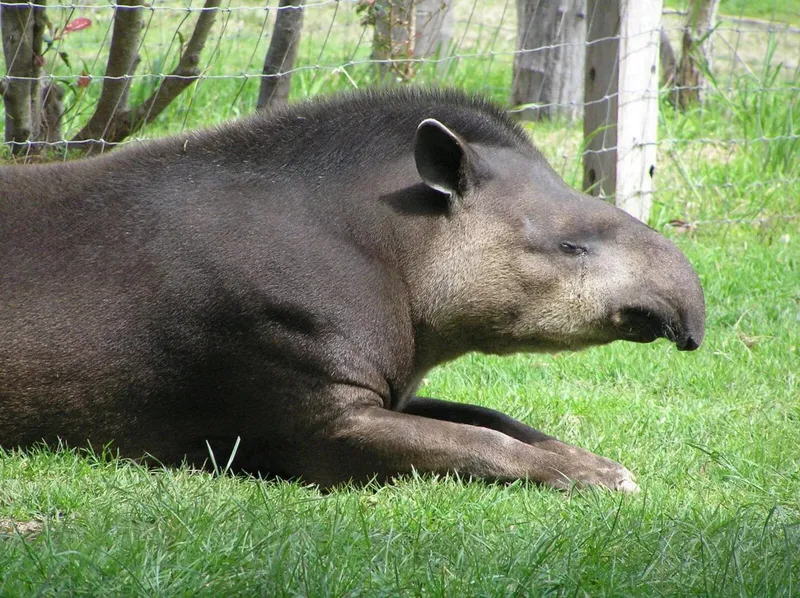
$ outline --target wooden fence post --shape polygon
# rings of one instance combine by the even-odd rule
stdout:
[[[585,80],[584,138],[586,147],[583,159],[584,175],[583,188],[597,196],[614,199],[616,205],[643,221],[647,221],[651,204],[656,158],[656,132],[658,116],[658,76],[660,23],[663,0],[588,0],[588,23]]]

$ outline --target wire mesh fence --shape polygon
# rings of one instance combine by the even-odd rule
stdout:
[[[531,108],[565,107],[528,126],[536,142],[571,185],[582,186],[581,158],[587,144],[579,120],[584,106],[581,88],[577,100],[534,95],[530,103],[521,102],[512,92],[520,76],[522,56],[547,56],[531,68],[538,76],[531,85],[545,85],[549,69],[558,72],[558,61],[577,47],[579,56],[585,49],[585,40],[559,37],[566,9],[585,6],[586,2],[551,2],[499,0],[416,0],[309,0],[303,3],[303,22],[296,60],[278,71],[281,78],[291,74],[290,101],[339,90],[386,84],[445,84],[485,94],[519,114]],[[725,2],[708,37],[714,54],[707,68],[703,103],[683,110],[674,106],[675,81],[662,80],[659,103],[658,155],[652,220],[688,229],[705,222],[794,220],[800,212],[800,137],[795,124],[800,88],[800,15],[791,14],[792,3],[764,0],[755,12],[745,3]],[[296,8],[287,2],[224,1],[165,0],[147,3],[127,2],[128,9],[141,11],[141,32],[135,45],[135,67],[117,76],[107,74],[117,3],[87,1],[47,5],[41,54],[35,54],[38,81],[54,81],[60,86],[48,103],[59,122],[53,134],[42,137],[42,144],[58,148],[81,132],[96,111],[105,80],[119,78],[126,87],[118,102],[147,107],[166,80],[186,78],[186,86],[163,110],[142,112],[135,116],[150,122],[119,141],[123,142],[178,133],[254,112],[278,15]],[[551,43],[531,47],[520,42],[524,4],[540,19],[551,10]],[[215,14],[194,72],[182,75],[179,68],[201,14]],[[685,9],[665,8],[660,24],[678,60],[688,16]],[[415,16],[390,15],[389,26],[406,30],[383,49],[376,42],[376,30],[392,2],[410,7]],[[5,46],[6,70],[4,89],[16,79],[11,67],[18,53]],[[5,22],[19,3],[1,2]],[[574,75],[583,63],[565,70]],[[584,22],[595,16],[584,11]],[[95,141],[109,141],[101,133]]]

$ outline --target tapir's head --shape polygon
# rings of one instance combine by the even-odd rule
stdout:
[[[470,349],[498,353],[576,349],[620,339],[645,343],[663,337],[675,343],[679,350],[695,350],[703,341],[705,322],[703,293],[697,274],[679,249],[659,233],[612,205],[569,188],[531,145],[524,144],[514,147],[470,143],[435,119],[420,123],[415,140],[415,163],[423,183],[444,198],[448,210],[415,273],[416,310],[422,322],[457,353]]]

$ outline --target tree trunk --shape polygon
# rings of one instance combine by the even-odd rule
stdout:
[[[199,62],[201,53],[214,22],[220,0],[207,0],[175,69],[165,77],[157,89],[140,105],[132,109],[127,108],[130,81],[127,76],[133,74],[139,61],[138,52],[142,11],[131,7],[140,7],[143,0],[127,0],[129,6],[120,13],[120,4],[117,9],[106,75],[118,79],[105,79],[103,91],[95,113],[87,124],[69,143],[78,144],[87,149],[87,153],[118,143],[154,119],[185,89],[200,76]]]
[[[673,100],[679,108],[684,109],[692,105],[702,102],[705,89],[705,72],[710,72],[712,67],[713,45],[713,31],[715,27],[717,11],[719,0],[690,0],[686,24],[683,33],[681,58],[677,68],[676,77],[676,96]]]
[[[129,79],[139,61],[138,54],[144,22],[144,0],[118,0],[114,14],[114,22],[108,60],[100,98],[93,114],[89,121],[73,138],[73,142],[86,141],[90,152],[96,146],[102,151],[106,143],[119,136],[115,130],[120,120],[117,115],[126,113],[128,109],[127,102]]]
[[[33,26],[32,49],[33,59],[31,71],[31,114],[32,122],[31,139],[39,141],[41,134],[41,117],[43,93],[42,76],[42,67],[44,63],[42,56],[42,46],[46,25],[45,0],[37,1],[33,9]]]
[[[118,142],[141,128],[148,122],[153,120],[177,97],[201,75],[201,71],[199,67],[201,54],[216,17],[221,0],[206,0],[188,42],[185,47],[174,70],[167,75],[153,94],[134,110],[129,118],[123,120],[124,126],[112,141]]]
[[[415,55],[414,49],[416,22],[415,0],[374,0],[375,19],[372,56],[373,60],[379,61],[378,67],[379,81],[386,83],[396,80],[409,80],[413,75],[414,70],[413,64],[407,60]]]
[[[272,107],[286,105],[288,102],[292,73],[297,57],[303,24],[303,6],[304,0],[280,0],[279,7],[269,48],[266,54],[257,105],[257,110],[265,110]]]
[[[36,6],[17,0],[10,0],[0,7],[0,23],[7,76],[2,89],[5,112],[5,142],[12,144],[12,153],[18,154],[28,151],[32,141],[36,140],[39,134],[41,103],[40,86],[42,39],[45,23],[44,0],[40,0]]]
[[[518,115],[522,120],[537,120],[559,116],[576,119],[582,116],[586,31],[586,0],[517,0],[518,30],[511,98],[511,106],[526,106]]]
[[[660,72],[660,86],[663,88],[673,88],[677,65],[674,50],[664,27],[662,26],[660,30],[659,52]]]
[[[454,5],[454,0],[416,0],[416,7],[415,22],[416,36],[414,47],[414,56],[419,57],[426,57],[430,56],[441,57],[447,54],[449,45],[454,33],[455,16]]]
[[[111,42],[101,96],[89,122],[64,146],[83,148],[89,153],[118,143],[154,119],[186,88],[200,76],[200,56],[213,24],[221,0],[206,0],[189,40],[186,44],[175,69],[164,77],[155,92],[140,105],[133,108],[128,107],[131,78],[139,63],[139,50],[144,22],[144,0],[119,0],[116,4]],[[39,141],[54,143],[61,140],[60,122],[63,111],[63,93],[58,86],[52,83],[42,88],[40,78],[41,62],[41,47],[46,21],[42,0],[32,9],[28,2],[12,0],[0,6],[0,24],[8,76],[0,82],[6,112],[5,135],[15,154]]]
[[[63,99],[64,97],[64,90],[52,80],[42,88],[40,93],[41,103],[41,108],[39,122],[39,133],[36,140],[49,144],[56,144],[63,141],[61,128],[64,111]]]

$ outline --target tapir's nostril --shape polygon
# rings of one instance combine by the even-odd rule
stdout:
[[[679,351],[692,351],[698,349],[700,345],[693,337],[689,336],[684,337],[679,339],[676,344]]]

